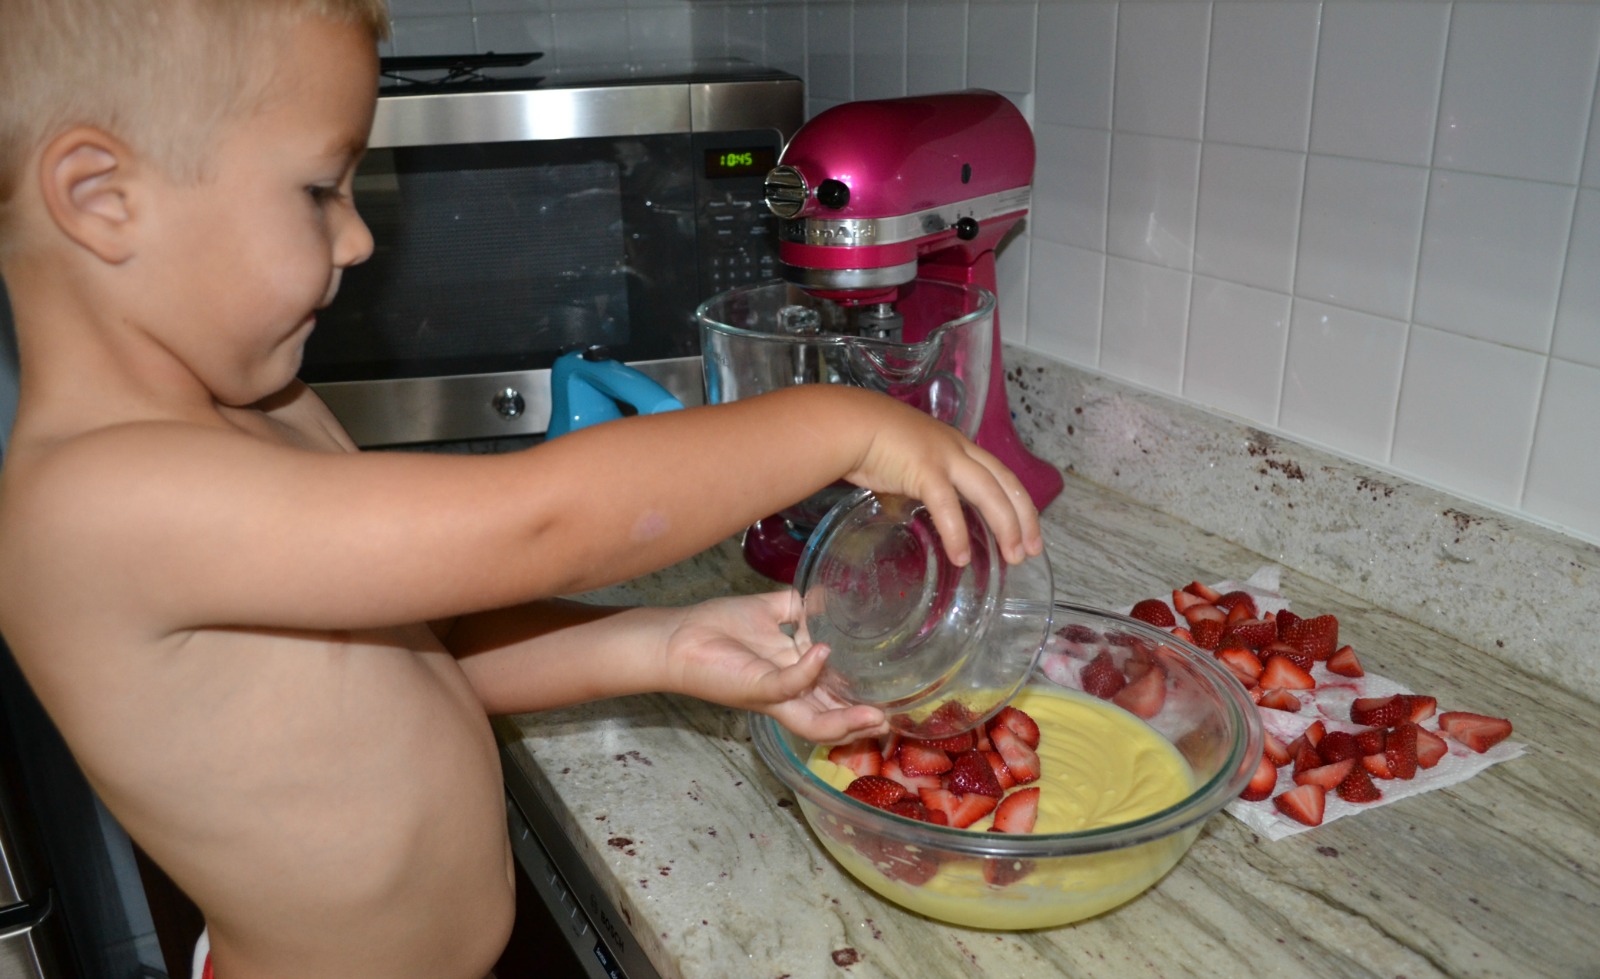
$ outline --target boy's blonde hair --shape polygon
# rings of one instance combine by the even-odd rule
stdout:
[[[7,243],[9,219],[20,176],[31,154],[59,132],[78,124],[100,128],[154,159],[174,178],[199,179],[205,152],[220,123],[252,107],[264,83],[258,51],[301,17],[318,16],[365,26],[378,39],[388,36],[387,0],[0,0],[0,249]]]

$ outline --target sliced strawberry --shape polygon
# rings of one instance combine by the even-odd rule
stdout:
[[[950,825],[960,828],[967,828],[995,810],[1001,799],[994,797],[973,793],[956,797],[958,801],[955,811],[950,817]]]
[[[1260,650],[1276,641],[1276,629],[1274,623],[1262,619],[1250,618],[1237,622],[1229,622],[1221,640],[1222,646],[1239,645],[1251,650]]]
[[[1215,605],[1212,601],[1183,589],[1177,589],[1172,592],[1171,597],[1172,606],[1176,609],[1179,615],[1184,615],[1188,609],[1201,605]]]
[[[830,749],[827,757],[830,762],[848,768],[858,776],[880,775],[883,759],[881,755],[877,738],[862,738],[848,743],[837,745]]]
[[[1218,603],[1217,607],[1223,610],[1226,614],[1226,624],[1230,629],[1237,624],[1251,620],[1254,616],[1250,608],[1241,604],[1225,605]]]
[[[1419,724],[1426,719],[1433,717],[1437,709],[1437,701],[1433,696],[1410,694],[1402,695],[1409,712],[1409,721]]]
[[[1326,727],[1323,721],[1319,719],[1313,722],[1304,729],[1301,736],[1313,747],[1319,746],[1326,734]]]
[[[940,860],[934,853],[923,848],[878,837],[871,837],[858,841],[856,846],[874,865],[885,876],[913,886],[920,886],[926,883],[938,872]]]
[[[1262,707],[1292,713],[1298,712],[1302,706],[1300,700],[1290,691],[1280,688],[1267,689],[1263,687],[1263,692],[1258,704]]]
[[[899,745],[902,739],[902,735],[897,731],[892,731],[881,740],[882,744],[881,756],[885,761],[893,758],[897,755]]]
[[[1130,617],[1160,628],[1168,628],[1176,625],[1176,620],[1170,607],[1164,601],[1152,598],[1143,600],[1135,604],[1129,613]]]
[[[940,739],[971,730],[975,726],[977,718],[965,704],[958,700],[947,700],[912,728],[916,737],[926,740]]]
[[[996,727],[991,732],[991,738],[1016,784],[1025,785],[1037,780],[1042,772],[1037,753],[1024,740],[1006,727]]]
[[[1033,870],[1035,861],[1008,857],[991,857],[984,862],[983,872],[986,882],[995,887],[1005,887],[1021,879]]]
[[[1385,730],[1380,728],[1367,728],[1355,733],[1355,738],[1359,752],[1363,755],[1378,753],[1383,750],[1386,738]]]
[[[1216,652],[1217,659],[1247,687],[1257,685],[1262,669],[1262,664],[1255,654],[1248,649],[1237,647],[1224,647]]]
[[[1334,731],[1328,733],[1318,747],[1319,752],[1326,762],[1331,762],[1356,758],[1362,754],[1359,748],[1355,734],[1343,731]]]
[[[1319,767],[1326,763],[1316,748],[1308,744],[1302,743],[1294,753],[1291,773],[1296,774]]]
[[[942,813],[947,820],[947,824],[955,828],[966,828],[990,813],[998,804],[998,798],[974,793],[963,795],[941,788],[920,790],[919,796],[922,803],[932,811]]]
[[[977,735],[975,731],[970,730],[960,734],[934,739],[916,739],[918,744],[926,748],[943,751],[952,754],[971,749],[976,746]]]
[[[1160,668],[1154,666],[1143,675],[1113,696],[1112,702],[1138,716],[1145,719],[1153,718],[1159,713],[1166,699],[1166,676]]]
[[[856,778],[844,789],[844,794],[878,808],[884,809],[906,797],[908,789],[894,780],[880,776],[867,775]]]
[[[1293,662],[1288,657],[1275,654],[1265,658],[1262,672],[1258,680],[1261,686],[1269,689],[1304,690],[1313,689],[1316,684],[1310,673]]]
[[[1325,791],[1320,785],[1308,784],[1297,786],[1276,797],[1274,803],[1277,809],[1286,816],[1306,825],[1316,826],[1321,824],[1325,807]]]
[[[994,773],[997,781],[1004,791],[1017,785],[1016,780],[1006,765],[1003,758],[999,752],[991,747],[982,752]]]
[[[1180,626],[1170,630],[1171,635],[1185,642],[1194,643],[1194,638],[1192,633],[1189,629]]]
[[[1274,765],[1280,767],[1289,763],[1292,757],[1286,745],[1278,738],[1270,733],[1264,733],[1264,754],[1272,761]]]
[[[1382,793],[1373,782],[1368,772],[1363,767],[1356,767],[1337,785],[1337,792],[1341,798],[1350,803],[1366,803],[1378,800],[1382,797]]]
[[[1482,753],[1502,741],[1512,733],[1512,723],[1507,719],[1460,711],[1452,711],[1439,714],[1439,726],[1444,733],[1475,752]]]
[[[1211,604],[1216,604],[1222,595],[1212,588],[1198,581],[1191,581],[1188,585],[1184,586],[1183,591],[1198,597]]]
[[[937,821],[934,813],[917,798],[907,796],[889,805],[886,809],[890,813],[918,821],[948,825],[948,817],[939,812]]]
[[[925,787],[938,787],[941,783],[939,774],[918,775],[914,776],[903,772],[897,757],[883,761],[881,775],[900,784],[911,792],[916,792]]]
[[[1030,787],[1016,790],[1005,797],[995,809],[992,831],[1004,833],[1031,833],[1036,823],[1040,791],[1038,787]]]
[[[1417,733],[1417,747],[1418,763],[1420,767],[1426,769],[1434,767],[1448,752],[1448,746],[1444,739],[1434,732],[1418,726]]]
[[[1338,619],[1330,613],[1299,621],[1285,634],[1280,623],[1279,638],[1299,648],[1314,659],[1319,661],[1328,659],[1338,649]]]
[[[1026,712],[1009,705],[1002,708],[988,724],[992,739],[994,728],[1003,727],[1013,733],[1030,748],[1037,748],[1040,740],[1040,730],[1038,724]]]
[[[1347,677],[1360,677],[1365,675],[1359,660],[1351,646],[1346,645],[1341,647],[1327,660],[1326,665],[1329,671]]]
[[[1235,590],[1223,594],[1212,602],[1225,610],[1231,615],[1239,608],[1245,609],[1248,617],[1254,618],[1258,615],[1257,608],[1254,598],[1247,592],[1240,590]]]
[[[998,798],[1004,793],[984,753],[974,750],[960,754],[954,759],[953,766],[943,779],[943,787],[958,794],[979,794]]]
[[[948,753],[938,748],[929,747],[926,742],[908,739],[901,744],[897,757],[901,771],[908,776],[936,775],[949,770],[952,766],[952,761]]]
[[[1258,801],[1268,798],[1275,789],[1278,775],[1277,768],[1270,757],[1264,754],[1251,778],[1239,797],[1246,801]]]
[[[1372,776],[1382,779],[1390,779],[1394,777],[1386,755],[1382,751],[1366,755],[1361,758],[1362,767]]]
[[[1350,720],[1359,725],[1378,727],[1389,727],[1410,719],[1410,707],[1403,698],[1404,695],[1395,694],[1381,697],[1358,697],[1352,701],[1350,711]]]
[[[1103,651],[1081,669],[1080,681],[1083,692],[1103,699],[1109,699],[1119,692],[1127,684],[1127,679],[1111,658],[1109,651]]]
[[[1326,790],[1333,790],[1358,766],[1354,757],[1339,761],[1325,764],[1317,767],[1295,772],[1292,777],[1297,785],[1315,784]]]
[[[1202,622],[1214,622],[1225,628],[1227,615],[1223,610],[1212,604],[1202,602],[1191,606],[1181,612],[1192,630]]]
[[[1275,620],[1279,638],[1284,639],[1287,633],[1293,630],[1301,620],[1299,616],[1285,608],[1277,613]]]
[[[1193,624],[1191,641],[1199,648],[1210,651],[1215,651],[1220,647],[1224,625],[1222,621],[1204,620]]]
[[[1418,724],[1407,722],[1395,727],[1388,732],[1385,739],[1384,755],[1392,776],[1397,779],[1410,779],[1415,776],[1418,768]]]
[[[1298,647],[1282,641],[1274,641],[1259,650],[1258,655],[1264,660],[1271,655],[1279,655],[1286,658],[1297,666],[1309,673],[1313,666],[1315,661]]]

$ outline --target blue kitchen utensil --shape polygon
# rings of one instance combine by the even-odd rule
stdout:
[[[580,428],[624,417],[624,406],[631,408],[638,414],[656,414],[683,408],[683,403],[655,381],[639,371],[611,358],[608,350],[600,345],[563,354],[553,364],[551,372],[551,416],[545,438],[554,438]]]

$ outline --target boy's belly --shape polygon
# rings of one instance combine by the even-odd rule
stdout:
[[[432,642],[431,633],[408,631],[317,638],[210,635],[194,638],[172,662],[169,690],[188,691],[151,711],[137,744],[128,745],[126,756],[86,759],[85,767],[130,833],[200,906],[210,926],[220,976],[243,979],[252,975],[481,977],[491,967],[510,928],[513,903],[500,767],[491,727],[455,661]]]

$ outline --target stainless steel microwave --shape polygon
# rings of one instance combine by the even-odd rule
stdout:
[[[385,66],[385,74],[402,76],[380,93],[368,155],[355,175],[355,202],[374,234],[375,250],[368,262],[345,271],[340,291],[307,343],[302,373],[359,443],[367,447],[541,435],[549,422],[549,366],[563,352],[597,345],[656,379],[687,404],[703,400],[695,307],[710,294],[777,275],[775,220],[763,205],[763,178],[803,119],[802,82],[791,75],[734,61],[540,76],[527,58],[488,56],[448,67]]]

